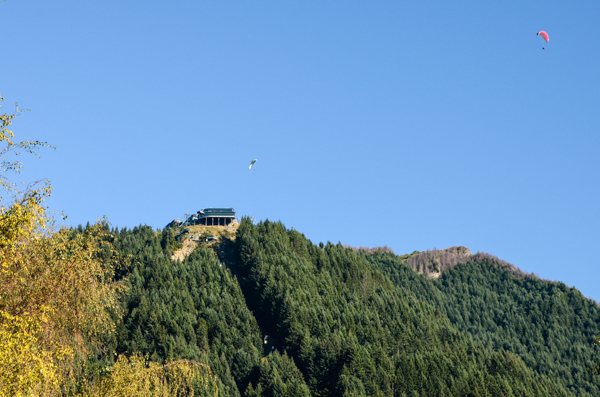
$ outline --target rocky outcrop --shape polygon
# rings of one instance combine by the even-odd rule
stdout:
[[[468,248],[463,246],[456,246],[445,249],[439,250],[428,250],[414,255],[407,258],[406,263],[419,273],[431,278],[439,278],[443,272],[458,265],[460,263],[466,263],[473,256]]]
[[[429,278],[436,279],[440,277],[446,270],[456,267],[459,263],[478,262],[486,260],[517,277],[528,277],[539,278],[537,275],[524,272],[508,262],[504,261],[493,255],[482,252],[472,254],[468,248],[463,246],[455,246],[440,250],[430,250],[422,252],[410,256],[404,261],[410,266],[419,273]]]

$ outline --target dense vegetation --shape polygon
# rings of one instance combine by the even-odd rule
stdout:
[[[124,312],[123,320],[118,327],[118,338],[116,350],[121,353],[141,352],[150,356],[153,361],[162,362],[166,360],[187,359],[208,363],[216,375],[220,396],[239,396],[247,390],[247,394],[252,396],[265,395],[294,395],[309,396],[309,391],[300,372],[289,357],[275,352],[263,358],[263,339],[255,318],[249,310],[239,284],[228,268],[219,261],[213,250],[201,243],[183,262],[171,260],[173,246],[173,231],[155,232],[150,227],[138,227],[131,230],[113,230],[114,245],[119,252],[132,259],[131,270],[127,278],[127,291],[122,300]]]
[[[580,292],[561,283],[545,281],[533,276],[517,272],[491,256],[474,256],[478,259],[448,270],[440,279],[431,281],[419,276],[396,256],[385,254],[377,254],[365,257],[388,275],[396,285],[423,299],[441,311],[459,329],[472,335],[474,339],[480,341],[492,350],[505,350],[518,354],[530,368],[547,375],[578,395],[585,396],[600,396],[600,379],[593,376],[590,370],[597,355],[593,345],[600,321],[600,309],[596,303],[582,296]],[[517,278],[511,274],[521,274]]]
[[[430,280],[415,272],[397,256],[385,250],[355,250],[331,243],[314,245],[298,231],[288,230],[281,224],[267,221],[254,225],[245,218],[239,228],[232,257],[223,265],[214,250],[202,243],[182,262],[170,260],[175,245],[171,231],[156,232],[147,227],[113,231],[115,249],[134,260],[126,278],[129,289],[122,299],[124,314],[115,344],[118,353],[141,351],[158,362],[183,358],[208,362],[218,378],[219,390],[222,395],[273,396],[323,396],[360,395],[431,396],[435,395],[500,396],[589,396],[598,394],[599,385],[589,369],[594,359],[593,336],[600,322],[597,305],[564,285],[516,275],[487,257],[447,270],[439,280]]]
[[[216,374],[219,384],[220,396],[239,396],[238,388],[244,391],[251,377],[258,368],[262,354],[262,339],[255,319],[247,308],[244,297],[236,280],[227,268],[222,266],[212,250],[203,245],[198,248],[182,262],[171,260],[171,248],[169,232],[158,234],[148,227],[139,227],[132,230],[114,231],[114,246],[123,254],[135,258],[127,283],[127,294],[123,297],[124,318],[117,331],[118,337],[117,350],[122,353],[138,351],[149,356],[155,361],[186,359],[208,362]]]
[[[405,289],[396,286],[366,259],[367,254],[358,254],[340,245],[315,246],[298,232],[286,230],[281,224],[265,222],[255,226],[245,220],[239,230],[237,240],[242,273],[249,287],[249,301],[257,302],[257,312],[264,322],[277,331],[282,349],[294,356],[314,395],[341,395],[345,394],[370,395],[384,394],[451,395],[502,395],[566,395],[565,391],[551,380],[526,367],[518,357],[507,351],[489,349],[466,334],[459,332],[439,310]]]

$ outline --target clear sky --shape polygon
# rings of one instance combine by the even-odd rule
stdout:
[[[13,127],[22,139],[45,140],[59,148],[42,152],[42,159],[21,158],[27,168],[19,179],[49,178],[55,189],[48,205],[68,214],[67,224],[78,225],[106,215],[115,227],[132,227],[143,223],[161,229],[171,220],[206,207],[234,207],[238,214],[282,222],[313,240],[361,246],[389,246],[398,254],[457,245],[491,253],[543,278],[565,282],[600,302],[600,268],[595,253],[600,241],[600,49],[597,38],[600,2],[535,1],[508,2],[454,1],[244,1],[74,1],[8,0],[0,2],[0,91],[6,99],[3,110],[10,110],[13,101],[32,110],[18,118]],[[551,35],[548,45],[535,33],[542,29]],[[256,157],[256,171],[248,171],[248,164]]]

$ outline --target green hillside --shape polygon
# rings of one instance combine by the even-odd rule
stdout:
[[[597,355],[592,341],[600,323],[600,308],[577,292],[557,283],[515,276],[489,258],[448,269],[435,281],[418,274],[398,256],[388,252],[356,252],[339,244],[313,244],[297,231],[286,229],[282,224],[265,221],[256,225],[244,218],[234,239],[225,233],[216,244],[200,241],[184,261],[172,260],[174,250],[181,248],[173,231],[156,232],[147,227],[113,231],[115,249],[130,257],[131,267],[123,274],[129,287],[122,297],[124,312],[113,346],[118,353],[141,351],[157,362],[182,358],[208,362],[218,378],[220,395],[234,396],[600,396],[600,382],[587,370]]]
[[[507,350],[520,356],[529,367],[535,369],[538,373],[548,375],[576,394],[582,396],[600,396],[600,377],[593,377],[589,370],[598,354],[592,346],[600,323],[600,308],[597,303],[583,297],[580,292],[561,283],[546,281],[518,271],[490,255],[475,255],[473,260],[446,271],[441,278],[432,281],[418,275],[395,255],[377,253],[366,258],[390,277],[397,286],[411,292],[440,310],[459,329],[486,345],[491,350]]]

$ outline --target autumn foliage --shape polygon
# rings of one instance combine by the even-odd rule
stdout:
[[[44,142],[34,141],[16,141],[10,127],[14,119],[20,112],[17,106],[14,113],[0,116],[0,187],[2,191],[0,198],[0,396],[55,396],[59,395],[104,396],[144,395],[151,396],[192,395],[215,396],[218,392],[215,378],[207,364],[186,361],[179,361],[160,365],[134,353],[129,357],[120,356],[102,377],[85,373],[85,361],[91,355],[102,351],[106,342],[114,332],[120,313],[119,294],[123,287],[122,282],[115,281],[115,272],[120,266],[119,256],[113,250],[107,222],[102,221],[80,233],[56,225],[44,203],[52,189],[48,181],[37,182],[20,191],[7,177],[9,171],[19,172],[22,163],[10,160],[9,156],[25,153],[36,154],[41,147],[51,147]]]

